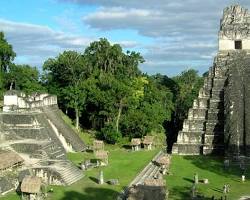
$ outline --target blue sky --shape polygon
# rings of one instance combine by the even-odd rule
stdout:
[[[184,70],[191,68],[195,68],[201,73],[205,72],[212,65],[213,59],[217,51],[217,34],[219,27],[219,22],[222,15],[223,8],[234,3],[239,3],[246,7],[250,8],[250,2],[247,0],[236,1],[226,0],[220,0],[220,5],[217,0],[209,0],[205,1],[197,0],[174,0],[176,1],[165,0],[91,0],[2,0],[0,10],[0,31],[4,31],[5,35],[17,54],[16,63],[24,63],[39,67],[41,67],[44,61],[50,57],[54,57],[64,50],[76,50],[81,52],[90,42],[102,37],[106,37],[113,43],[120,43],[125,50],[132,50],[141,52],[146,62],[139,67],[144,72],[151,74],[160,73],[172,76],[177,74]]]

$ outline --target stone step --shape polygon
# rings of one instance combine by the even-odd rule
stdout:
[[[224,136],[223,134],[213,135],[209,135],[205,134],[204,137],[204,144],[206,145],[215,144],[213,145],[218,144],[223,144],[224,142]]]
[[[199,131],[195,132],[196,131],[188,132],[180,131],[177,138],[177,142],[180,143],[193,143],[200,144],[202,141],[202,136],[204,133],[203,131]]]
[[[174,154],[185,155],[200,155],[202,151],[202,144],[200,143],[201,144],[196,144],[190,143],[186,144],[178,143],[178,145],[176,144],[173,145],[172,153]]]
[[[208,105],[208,97],[199,97],[199,98],[194,100],[193,105],[193,109],[205,109],[203,108],[207,109]]]
[[[207,109],[205,108],[192,108],[190,109],[189,110],[188,114],[188,118],[189,120],[198,119],[205,119],[206,115],[206,114]]]
[[[222,89],[217,89],[213,88],[211,92],[211,99],[215,100],[219,101],[217,100],[223,101],[224,97],[224,90]]]
[[[57,172],[58,172],[65,183],[66,185],[70,185],[75,182],[83,178],[83,174],[82,171],[75,166],[69,162],[66,162],[58,164],[59,166],[59,168],[56,168]]]
[[[213,109],[223,109],[224,103],[224,102],[219,99],[210,99],[208,104],[208,108]]]
[[[223,120],[224,118],[224,114],[220,109],[219,112],[213,111],[215,110],[210,110],[209,108],[207,115],[207,119],[210,120]]]
[[[204,155],[212,154],[217,155],[224,155],[224,145],[213,145],[215,146],[208,145],[204,145],[202,151]]]
[[[64,158],[65,156],[65,154],[63,153],[60,154],[55,156],[55,158],[58,158],[56,159],[60,158]]]
[[[63,151],[60,149],[58,150],[57,150],[51,153],[51,155],[58,154],[56,153],[61,153]]]
[[[138,185],[138,184],[143,182],[146,177],[147,179],[147,176],[151,176],[149,175],[156,172],[151,168],[155,167],[154,162],[154,161],[159,160],[157,159],[163,155],[163,152],[161,151],[151,160],[153,161],[149,163],[136,177],[129,185],[129,187],[133,186],[134,185]],[[125,191],[124,191],[125,193],[127,192]],[[145,175],[146,174],[148,175]]]
[[[182,131],[203,131],[204,129],[205,122],[202,118],[202,120],[199,119],[197,120],[193,119],[195,120],[186,120],[188,119],[184,120],[183,124],[183,128]]]

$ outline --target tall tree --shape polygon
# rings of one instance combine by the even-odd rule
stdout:
[[[16,55],[12,48],[12,47],[7,41],[4,36],[4,33],[2,32],[0,32],[0,70],[2,73],[7,71],[8,68],[11,63],[14,59]]]
[[[58,95],[61,103],[65,108],[73,108],[75,113],[76,124],[76,128],[79,129],[79,119],[81,112],[83,104],[81,101],[84,101],[84,97],[82,93],[82,81],[87,77],[86,70],[86,66],[84,61],[84,57],[79,53],[75,51],[65,51],[54,59],[51,58],[44,62],[43,68],[45,71],[45,75],[47,78],[47,85],[50,92]],[[65,101],[65,103],[62,102]]]
[[[38,92],[45,91],[45,89],[40,82],[39,77],[39,72],[37,69],[37,68],[29,66],[30,65],[19,65],[11,64],[7,73],[5,73],[5,80],[4,78],[5,87],[8,89],[14,89],[21,90],[28,94],[32,93],[33,92]]]
[[[4,75],[9,67],[11,63],[14,59],[16,55],[12,48],[12,47],[7,41],[4,36],[4,33],[2,32],[0,32],[0,99],[2,98],[2,94],[4,89]]]

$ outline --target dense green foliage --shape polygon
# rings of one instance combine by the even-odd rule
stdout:
[[[4,33],[2,32],[0,32],[0,100],[2,99],[2,95],[4,90],[4,76],[7,71],[9,67],[9,66],[15,57],[15,54],[13,50],[11,45],[7,42],[4,36]]]
[[[39,92],[44,91],[44,89],[40,83],[39,80],[39,73],[37,69],[37,68],[29,66],[30,65],[16,65],[12,64],[9,68],[9,69],[8,73],[5,73],[5,79],[4,84],[5,82],[5,88],[10,88],[18,90],[21,90],[26,93],[29,94],[33,92]]]
[[[140,54],[135,52],[123,52],[121,47],[117,44],[112,45],[105,39],[101,39],[90,44],[82,54],[74,51],[66,51],[59,55],[53,59],[49,59],[45,62],[43,67],[45,71],[44,77],[48,86],[49,92],[58,95],[61,108],[67,112],[75,115],[77,129],[81,124],[81,126],[98,130],[97,137],[105,140],[110,143],[116,143],[122,136],[133,137],[141,137],[153,131],[163,131],[162,126],[165,120],[170,120],[173,108],[172,99],[172,92],[166,87],[157,82],[154,77],[150,77],[141,73],[137,66],[144,61]]]
[[[141,137],[148,134],[164,133],[166,128],[170,143],[174,141],[178,131],[181,127],[188,110],[192,105],[193,100],[197,97],[199,89],[203,80],[194,70],[189,70],[184,72],[180,75],[172,78],[162,75],[149,76],[142,73],[139,69],[139,65],[144,62],[143,58],[138,52],[123,51],[120,45],[116,44],[111,44],[105,39],[93,42],[81,53],[74,51],[65,51],[54,58],[50,58],[44,62],[42,77],[37,69],[28,65],[17,65],[12,62],[15,57],[12,47],[5,39],[2,32],[0,35],[0,62],[1,70],[0,89],[2,93],[4,90],[13,89],[22,90],[27,93],[46,91],[57,95],[60,108],[69,116],[75,120],[75,125],[78,130],[80,127],[96,130],[96,137],[103,139],[110,143],[114,144],[123,137],[131,138],[136,137]]]
[[[36,67],[32,67],[28,65],[17,65],[13,63],[13,61],[16,55],[12,48],[12,47],[6,40],[3,33],[1,31],[0,34],[0,98],[1,100],[3,96],[3,92],[6,90],[12,89],[21,90],[25,92],[25,93],[40,92],[45,90],[45,88],[41,85],[39,72]]]
[[[4,33],[2,32],[0,32],[0,70],[2,73],[7,71],[11,63],[14,59],[16,55],[12,48],[12,47],[7,41],[4,36]]]

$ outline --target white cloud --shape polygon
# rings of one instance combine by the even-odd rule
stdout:
[[[16,62],[21,63],[26,63],[41,66],[44,61],[49,57],[57,56],[56,55],[64,50],[69,49],[81,51],[83,50],[84,46],[88,45],[91,40],[91,38],[80,37],[80,36],[69,35],[65,33],[53,30],[48,27],[25,23],[18,23],[1,19],[0,20],[0,31],[4,32],[8,40],[13,46],[14,50],[17,54]],[[20,59],[25,58],[26,59]]]
[[[97,6],[96,10],[83,18],[83,22],[91,28],[102,31],[121,30],[135,30],[139,35],[154,38],[155,42],[149,46],[144,46],[144,56],[147,61],[142,68],[151,73],[159,71],[168,71],[168,68],[175,68],[183,69],[183,66],[201,65],[204,72],[204,66],[207,65],[207,70],[212,61],[212,58],[217,50],[217,35],[219,28],[220,19],[224,8],[236,2],[233,0],[211,0],[207,1],[195,0],[177,0],[173,1],[163,0],[145,0],[141,1],[129,0],[124,1],[110,0],[57,0],[63,2],[69,2],[84,6],[91,4]],[[250,0],[241,0],[240,2],[243,6],[250,7]],[[182,61],[181,68],[179,61]],[[149,71],[150,66],[153,68]]]
[[[125,40],[123,41],[118,41],[113,43],[119,44],[124,48],[134,48],[138,46],[140,44],[138,42],[134,41]]]
[[[14,62],[35,65],[41,67],[43,63],[47,58],[56,56],[60,53],[65,50],[75,50],[83,53],[85,47],[91,42],[96,39],[92,37],[85,37],[77,35],[74,35],[59,31],[56,31],[46,26],[42,26],[33,24],[25,23],[19,23],[7,20],[0,19],[0,31],[3,31],[9,43],[13,45],[14,50],[17,54],[17,57]],[[122,47],[127,48],[134,48],[139,44],[135,41],[125,40],[123,41],[117,41],[112,43],[119,43]]]
[[[115,7],[107,8],[109,9],[103,7],[98,10],[98,12],[89,14],[88,16],[83,19],[86,20],[106,20],[110,20],[114,19],[116,20],[118,19],[123,20],[127,18],[128,17],[147,17],[151,15],[150,10],[136,9],[125,9],[121,7]]]
[[[59,53],[67,49],[75,50],[79,51],[83,51],[83,48],[90,43],[93,39],[91,38],[73,35],[58,31],[55,31],[49,27],[31,24],[25,23],[19,23],[2,19],[0,19],[0,31],[4,32],[8,40],[13,46],[14,50],[17,54],[17,56],[24,57],[25,55],[26,59],[25,60],[32,64],[35,63],[41,65],[48,57],[55,56]],[[22,62],[23,59],[16,58],[18,62]]]

